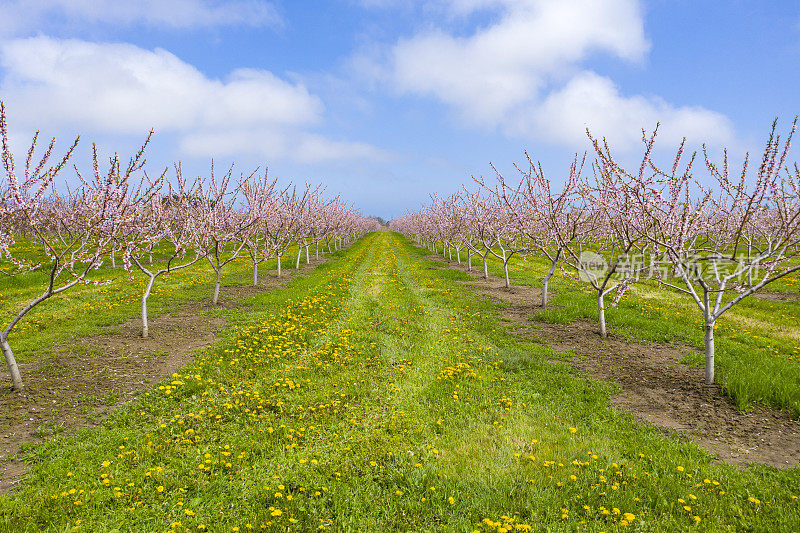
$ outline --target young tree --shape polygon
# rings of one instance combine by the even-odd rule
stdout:
[[[590,136],[600,159],[615,179],[612,193],[618,196],[625,195],[635,206],[636,217],[628,217],[627,222],[665,253],[677,280],[664,274],[660,278],[660,284],[690,296],[704,317],[705,379],[708,384],[714,383],[715,357],[714,330],[720,316],[747,297],[774,281],[800,269],[797,262],[800,240],[800,171],[795,163],[793,170],[785,166],[797,120],[783,143],[775,133],[777,121],[773,123],[759,166],[754,175],[749,172],[749,153],[745,158],[737,178],[730,175],[727,151],[723,151],[722,165],[714,163],[703,145],[704,166],[718,191],[703,185],[693,177],[694,153],[681,168],[685,141],[680,144],[670,170],[662,170],[651,159],[658,126],[649,138],[643,132],[644,154],[638,173],[628,172],[615,161],[608,146]]]
[[[278,202],[278,198],[275,191],[277,180],[268,178],[268,171],[265,170],[263,177],[251,180],[242,186],[242,194],[245,200],[246,211],[250,221],[248,228],[243,234],[242,238],[248,251],[253,267],[253,287],[258,285],[258,264],[267,260],[271,257],[270,251],[267,246],[267,238],[265,225],[267,216],[273,212]]]
[[[301,203],[297,205],[295,224],[295,241],[298,247],[295,268],[299,269],[303,251],[305,250],[306,260],[307,265],[310,261],[309,249],[314,240],[314,227],[317,222],[325,203],[322,197],[324,189],[317,187],[313,189],[306,183],[306,189]]]
[[[550,265],[543,280],[541,304],[543,308],[547,305],[550,280],[569,246],[583,236],[591,233],[595,214],[583,201],[580,188],[581,175],[585,162],[586,154],[580,159],[575,155],[560,193],[553,194],[550,180],[546,176],[540,162],[534,163],[526,151],[525,154],[529,167],[526,171],[515,165],[521,176],[521,182],[514,188],[509,187],[501,174],[496,172],[500,185],[498,192],[509,213],[518,233],[525,237],[531,250],[535,250],[548,259]]]
[[[34,164],[38,133],[34,137],[28,151],[22,180],[17,176],[15,163],[9,144],[5,108],[0,102],[0,135],[2,139],[2,159],[6,176],[7,192],[1,203],[4,208],[1,233],[12,236],[21,233],[29,233],[41,249],[44,259],[39,266],[49,272],[46,286],[41,294],[18,311],[0,334],[0,343],[12,380],[12,387],[16,390],[23,389],[23,381],[8,338],[15,325],[29,312],[42,302],[79,284],[88,282],[87,276],[102,265],[101,258],[112,250],[122,229],[130,223],[139,204],[146,202],[156,193],[152,188],[132,185],[132,176],[144,166],[144,151],[150,139],[149,135],[139,152],[131,158],[127,166],[123,168],[117,155],[111,158],[107,172],[100,173],[96,148],[92,149],[93,179],[88,180],[78,171],[79,187],[68,189],[65,195],[56,189],[54,181],[73,155],[78,139],[73,143],[64,156],[53,165],[48,167],[55,143],[54,138],[38,162]],[[5,247],[5,254],[10,253],[10,248]]]
[[[160,276],[186,268],[194,264],[203,257],[199,244],[201,228],[197,211],[198,199],[196,195],[197,182],[189,186],[183,177],[180,165],[175,165],[176,185],[169,183],[167,196],[155,195],[147,202],[141,203],[129,228],[122,237],[123,255],[126,265],[132,264],[147,276],[148,281],[142,296],[141,313],[143,338],[149,338],[148,300],[156,280]],[[147,253],[152,258],[152,250],[158,243],[170,246],[165,260],[160,262],[160,267],[153,268],[151,258],[146,267],[143,257]],[[189,259],[185,257],[190,252]]]
[[[202,254],[209,262],[215,273],[215,286],[212,299],[213,306],[218,304],[221,283],[222,269],[237,258],[247,243],[241,236],[257,221],[248,215],[246,211],[237,208],[237,194],[257,170],[245,179],[243,175],[237,187],[230,187],[232,166],[221,179],[217,181],[212,161],[210,181],[206,182],[198,181],[197,210],[202,224],[201,229]]]
[[[488,266],[487,261],[492,247],[497,244],[497,236],[493,229],[493,222],[492,215],[485,198],[481,197],[480,192],[469,193],[465,188],[461,198],[460,206],[468,228],[470,237],[467,241],[467,245],[472,252],[480,256],[483,261],[484,279],[488,279]]]
[[[277,263],[276,268],[278,277],[282,276],[282,257],[295,239],[301,228],[301,219],[303,207],[306,200],[306,195],[298,198],[296,188],[292,186],[290,194],[288,187],[281,193],[273,207],[264,218],[264,229],[266,238],[265,245],[271,254],[275,256]]]
[[[311,218],[309,226],[309,244],[306,248],[307,260],[308,264],[308,249],[312,243],[315,247],[315,257],[319,260],[319,243],[328,237],[335,227],[335,219],[339,216],[346,216],[347,210],[341,203],[340,197],[336,197],[330,200],[326,200],[320,196],[315,205],[310,208]]]
[[[511,288],[508,265],[513,255],[526,249],[520,238],[520,234],[515,226],[512,211],[519,208],[519,200],[517,195],[510,195],[504,202],[498,187],[491,189],[487,188],[482,180],[479,183],[491,193],[486,202],[486,208],[489,214],[489,220],[487,227],[491,239],[499,249],[499,253],[494,250],[494,245],[488,248],[490,253],[501,260],[504,269],[505,287]]]
[[[632,265],[636,257],[642,257],[647,249],[647,242],[639,227],[629,222],[638,217],[637,206],[627,194],[617,194],[620,189],[619,178],[602,159],[593,164],[595,183],[584,183],[580,189],[585,209],[593,209],[591,231],[582,233],[566,246],[567,256],[564,261],[578,272],[581,279],[589,283],[595,291],[598,310],[598,321],[601,338],[607,337],[605,314],[606,308],[605,297],[614,293],[613,302],[614,306],[637,278],[639,274]]]
[[[458,195],[454,194],[444,199],[435,194],[432,197],[432,203],[430,207],[430,224],[435,230],[438,237],[443,243],[445,247],[443,253],[452,261],[452,253],[455,249],[457,263],[461,265],[461,251],[464,247],[466,241],[464,227],[464,221],[458,207]]]

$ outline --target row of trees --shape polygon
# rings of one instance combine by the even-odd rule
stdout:
[[[748,296],[780,278],[800,269],[800,168],[786,164],[797,120],[784,140],[777,134],[774,122],[757,168],[752,168],[748,154],[737,172],[730,171],[727,150],[717,163],[703,145],[700,164],[697,152],[687,156],[683,139],[666,169],[655,163],[653,153],[659,126],[650,134],[642,132],[643,154],[639,165],[630,169],[620,163],[605,140],[588,133],[595,155],[588,165],[586,155],[575,157],[556,191],[540,165],[526,154],[527,166],[515,166],[519,176],[511,182],[495,169],[495,180],[476,179],[477,191],[462,190],[445,198],[433,196],[431,204],[391,222],[391,227],[442,253],[461,262],[461,251],[466,249],[469,268],[473,254],[482,257],[484,276],[488,278],[487,257],[497,256],[504,265],[506,285],[510,286],[508,262],[514,254],[543,257],[550,264],[542,282],[542,307],[547,303],[549,282],[557,267],[590,284],[596,294],[600,335],[607,336],[605,314],[607,297],[615,304],[632,284],[649,277],[661,288],[689,295],[703,317],[705,345],[705,378],[710,385],[714,380],[714,328],[720,316]]]
[[[264,171],[241,176],[234,180],[232,167],[220,176],[212,164],[210,176],[186,180],[179,164],[155,177],[146,172],[144,154],[153,133],[125,165],[116,154],[102,170],[97,151],[93,145],[91,175],[84,175],[76,165],[73,183],[59,182],[63,171],[72,160],[78,142],[77,138],[61,158],[54,157],[55,139],[37,155],[38,133],[34,136],[20,174],[9,143],[5,109],[0,102],[0,130],[5,186],[0,194],[0,257],[5,268],[0,269],[5,276],[22,276],[33,271],[47,272],[45,287],[40,295],[19,309],[0,334],[0,344],[11,375],[13,389],[22,389],[23,383],[8,337],[17,323],[38,304],[79,284],[97,285],[110,282],[89,277],[109,261],[114,268],[120,258],[120,268],[140,271],[148,280],[141,298],[142,337],[149,336],[147,302],[157,278],[206,260],[216,276],[212,302],[217,305],[223,269],[237,259],[252,262],[254,285],[258,283],[258,265],[270,259],[277,259],[277,276],[281,276],[282,260],[289,250],[297,247],[296,268],[304,252],[308,263],[312,246],[318,258],[321,247],[329,252],[378,227],[376,220],[364,217],[338,198],[327,198],[321,188],[281,186]],[[23,235],[39,252],[15,255],[13,243]]]

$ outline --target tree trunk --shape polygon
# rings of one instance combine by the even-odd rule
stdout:
[[[309,252],[310,245],[308,244],[305,246],[306,264],[309,264],[310,261]]]
[[[19,391],[23,389],[23,384],[19,369],[15,358],[13,352],[10,347],[5,336],[0,336],[0,345],[12,379],[12,390]]]
[[[316,242],[315,243],[315,252],[316,258],[318,261],[319,257],[319,241],[318,241]]]
[[[506,253],[505,249],[502,249],[502,257],[504,269],[505,279],[505,284],[506,288],[510,288],[510,282],[508,270],[508,261],[511,259],[506,257]]]
[[[483,256],[484,275],[484,279],[487,279],[488,281],[488,267],[487,260],[488,254],[485,256]]]
[[[598,291],[597,301],[598,305],[599,324],[600,330],[600,334],[603,339],[607,337],[605,314],[604,296],[601,291]]]
[[[282,254],[276,254],[277,260],[277,277],[281,277],[281,262]]]
[[[258,265],[257,261],[253,260],[253,286],[257,286],[258,282]]]
[[[554,272],[557,265],[557,261],[553,261],[550,268],[544,279],[542,291],[542,302],[541,304],[542,308],[545,308],[548,300],[548,294],[549,282]]]
[[[147,286],[143,294],[142,299],[142,338],[149,338],[149,329],[147,307],[147,302],[151,292],[155,280],[155,276],[150,276]]]
[[[468,252],[468,271],[471,271],[472,269],[471,256],[472,258],[472,252],[470,249]]]
[[[460,254],[460,248],[457,248],[456,250],[456,254],[457,262],[460,266],[461,263]]]
[[[704,334],[705,338],[705,381],[708,386],[714,384],[715,366],[714,358],[715,354],[714,333],[715,319],[707,318],[705,320]]]
[[[298,244],[298,253],[296,259],[296,264],[295,268],[298,269],[299,269],[301,257],[302,255],[302,246]]]
[[[111,255],[112,268],[116,268],[115,250],[112,250],[110,255]]]
[[[216,305],[218,304],[219,296],[221,281],[221,269],[215,269],[216,273],[216,277],[215,288],[213,298],[213,304]]]

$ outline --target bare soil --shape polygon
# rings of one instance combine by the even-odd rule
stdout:
[[[781,468],[796,466],[800,460],[800,425],[789,413],[758,405],[753,406],[745,412],[740,411],[719,385],[705,385],[703,369],[678,362],[689,351],[697,351],[692,347],[676,345],[635,343],[613,335],[605,340],[600,337],[594,324],[582,320],[566,325],[538,323],[530,334],[562,352],[570,350],[576,355],[570,361],[592,378],[615,382],[621,390],[610,398],[614,405],[641,421],[686,434],[692,440],[715,455],[718,460],[736,465],[762,463]]]
[[[21,457],[26,447],[75,430],[81,427],[97,425],[115,409],[194,360],[198,351],[214,344],[219,339],[217,332],[226,326],[226,319],[203,314],[214,308],[208,299],[181,304],[175,313],[162,315],[150,320],[150,338],[141,339],[141,320],[132,318],[96,336],[80,338],[52,348],[35,359],[19,362],[26,388],[17,393],[6,387],[0,388],[0,492],[4,492],[19,482],[28,468]],[[258,286],[246,285],[221,288],[219,307],[227,308],[242,307],[243,298],[281,286],[294,277],[305,274],[327,259],[316,260],[312,256],[310,265],[302,264],[299,270],[287,269],[279,279],[272,272],[260,274]],[[0,383],[9,383],[11,378],[4,368],[0,375]]]
[[[784,302],[796,302],[800,301],[800,293],[794,292],[788,292],[769,290],[762,289],[752,295],[753,297],[765,300]]]
[[[703,369],[679,363],[687,352],[699,352],[697,347],[675,344],[640,343],[612,334],[606,339],[600,338],[597,325],[587,321],[577,321],[566,325],[552,324],[534,320],[533,315],[540,309],[541,291],[539,287],[515,286],[505,288],[503,279],[490,275],[489,281],[482,278],[482,268],[473,266],[473,280],[461,282],[482,294],[505,303],[498,311],[504,319],[517,326],[514,330],[517,335],[548,345],[560,352],[574,354],[568,361],[582,374],[596,379],[615,383],[621,391],[610,398],[617,408],[632,415],[640,421],[682,434],[710,452],[720,461],[739,466],[760,463],[780,468],[795,467],[800,461],[800,424],[790,413],[755,404],[745,412],[740,411],[719,385],[705,386]],[[441,262],[466,271],[466,267],[437,258]]]

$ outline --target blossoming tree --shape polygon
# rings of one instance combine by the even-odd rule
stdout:
[[[608,146],[592,138],[599,159],[615,178],[609,194],[628,198],[633,207],[626,222],[661,250],[671,265],[674,276],[662,275],[660,279],[661,285],[689,295],[703,315],[704,329],[705,379],[708,384],[714,383],[715,371],[714,330],[718,319],[735,305],[772,282],[800,269],[797,259],[800,253],[800,173],[796,164],[792,170],[785,165],[797,119],[784,142],[775,134],[777,121],[773,123],[759,166],[754,173],[750,172],[749,154],[745,157],[738,177],[731,174],[726,150],[720,164],[715,163],[703,146],[704,166],[715,189],[694,178],[695,153],[682,165],[685,140],[680,144],[670,170],[661,169],[652,159],[652,149],[659,127],[647,138],[643,132],[644,154],[638,172],[628,172],[614,158]]]
[[[0,102],[0,136],[2,140],[2,158],[7,191],[1,202],[4,211],[3,224],[13,223],[15,227],[4,227],[0,232],[7,236],[26,232],[40,249],[43,260],[33,267],[45,269],[48,273],[46,284],[42,293],[19,309],[0,333],[0,343],[12,380],[12,387],[16,390],[23,389],[23,381],[17,363],[7,338],[17,323],[36,306],[54,296],[88,281],[87,276],[102,265],[101,258],[113,250],[120,232],[131,222],[139,205],[149,201],[155,193],[155,188],[134,183],[134,175],[145,165],[144,152],[151,136],[123,168],[117,155],[111,158],[107,171],[101,173],[96,147],[92,152],[93,173],[90,179],[77,172],[79,184],[63,193],[56,187],[55,180],[70,160],[78,143],[77,139],[56,163],[49,167],[56,139],[50,142],[43,155],[35,162],[38,132],[34,137],[28,151],[22,177],[18,176],[14,159],[9,142],[5,108]],[[9,255],[12,249],[6,245],[4,252]]]
[[[196,189],[197,182],[189,186],[182,175],[181,166],[175,165],[176,177],[175,184],[167,183],[167,195],[154,195],[146,202],[141,203],[128,229],[123,236],[123,256],[126,265],[131,264],[147,276],[147,282],[142,295],[141,305],[142,337],[146,339],[149,335],[147,304],[155,282],[158,277],[186,268],[194,264],[204,256],[200,245],[200,232],[202,228],[198,222]],[[146,265],[143,256],[147,253],[152,258],[152,249],[159,244],[168,248],[165,258],[154,267],[151,259]],[[154,187],[162,185],[153,183]]]
[[[553,194],[551,181],[546,176],[540,162],[534,163],[526,151],[525,153],[529,168],[526,171],[515,165],[521,176],[521,182],[515,187],[511,187],[500,173],[495,170],[499,184],[498,194],[506,208],[518,234],[526,239],[529,249],[537,251],[549,261],[550,265],[543,279],[542,288],[541,307],[547,307],[550,280],[569,246],[583,236],[591,233],[595,213],[588,209],[580,190],[579,183],[585,162],[585,155],[579,160],[577,154],[572,162],[560,193]]]

